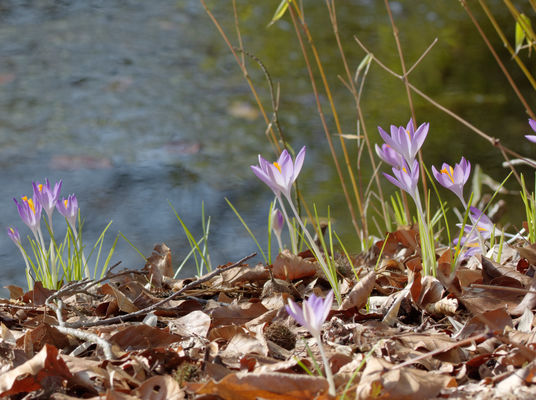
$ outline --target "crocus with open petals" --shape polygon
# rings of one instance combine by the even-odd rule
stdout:
[[[438,171],[433,165],[432,168],[432,172],[436,179],[441,185],[455,193],[466,207],[466,204],[463,195],[463,188],[469,177],[471,169],[470,163],[462,156],[460,163],[458,163],[453,167],[443,162],[442,169]]]
[[[20,216],[22,220],[30,229],[35,235],[40,227],[40,222],[42,210],[41,204],[37,201],[35,201],[31,198],[24,196],[20,204],[15,198],[13,199],[17,207]]]
[[[292,186],[300,172],[303,165],[305,155],[306,147],[304,146],[297,155],[294,162],[286,149],[281,154],[277,161],[272,164],[259,155],[259,165],[251,166],[252,169],[256,176],[271,188],[277,197],[282,193],[289,199]]]
[[[418,152],[422,146],[426,138],[429,128],[429,123],[423,123],[415,130],[413,126],[413,122],[410,118],[410,120],[406,127],[401,126],[397,127],[393,125],[390,126],[391,135],[387,134],[381,127],[378,127],[379,133],[387,145],[400,154],[409,165],[412,165]]]
[[[70,194],[67,199],[63,198],[57,201],[56,206],[58,212],[66,218],[73,231],[75,231],[76,221],[78,213],[78,205],[76,196],[74,194]]]
[[[419,178],[419,174],[418,161],[414,159],[413,164],[411,169],[409,169],[407,164],[405,163],[404,167],[400,168],[393,167],[392,169],[394,177],[386,173],[383,174],[389,181],[401,189],[409,193],[416,202],[417,200],[417,186]]]
[[[532,129],[532,130],[536,132],[536,121],[532,119],[529,119],[529,124]],[[526,138],[530,141],[536,143],[536,135],[525,135]]]
[[[290,299],[285,307],[290,316],[295,319],[298,323],[304,327],[316,338],[320,338],[322,325],[328,316],[333,300],[333,292],[331,289],[324,299],[315,295],[311,295],[308,300],[304,300],[301,308],[293,301]]]
[[[50,219],[55,208],[58,200],[62,185],[62,181],[56,182],[52,190],[50,183],[48,179],[46,179],[44,184],[40,184],[39,182],[33,182],[34,197],[42,206],[49,219]]]

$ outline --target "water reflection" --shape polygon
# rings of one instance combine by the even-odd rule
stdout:
[[[216,264],[238,259],[256,248],[224,200],[228,196],[263,242],[270,193],[248,170],[259,152],[271,158],[261,118],[257,116],[249,90],[232,58],[197,0],[145,2],[127,1],[48,0],[37,2],[11,0],[0,5],[0,116],[1,218],[3,230],[9,225],[22,227],[10,198],[30,193],[31,180],[64,179],[64,195],[76,192],[85,221],[85,237],[91,245],[109,220],[114,221],[110,232],[121,231],[147,255],[156,242],[165,241],[178,259],[187,253],[185,237],[168,204],[169,200],[194,231],[200,234],[201,200],[212,219],[211,238],[212,261]],[[411,0],[392,3],[408,60],[415,60],[436,36],[440,42],[412,75],[413,82],[426,92],[491,134],[514,146],[525,129],[525,115],[461,8],[429,0],[415,5]],[[303,176],[305,197],[324,210],[330,204],[339,229],[350,246],[357,243],[349,225],[346,209],[331,162],[302,59],[291,24],[287,19],[268,29],[264,29],[279,1],[259,2],[237,1],[245,47],[265,62],[274,80],[281,84],[280,121],[293,146],[309,145]],[[356,33],[392,68],[397,69],[398,61],[383,2],[358,0],[338,3],[340,31],[352,70],[364,56],[352,39]],[[462,154],[500,174],[500,158],[485,143],[423,101],[416,99],[417,117],[431,121],[431,135],[424,148],[428,164],[457,161]],[[336,75],[344,73],[324,6],[306,8],[307,17],[328,73],[345,132],[355,133],[355,105]],[[369,133],[376,135],[375,126],[408,121],[405,93],[399,81],[372,67],[363,100]],[[8,237],[0,234],[0,263],[5,282],[24,284],[23,263]],[[230,2],[212,2],[216,16],[231,35],[234,29]],[[128,268],[143,265],[137,254],[122,241],[114,258]],[[250,72],[265,105],[270,102],[263,74],[251,62]],[[364,178],[371,173],[363,169]]]

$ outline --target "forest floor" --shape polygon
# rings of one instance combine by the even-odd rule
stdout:
[[[296,256],[283,251],[270,267],[248,265],[249,255],[235,263],[224,265],[200,278],[173,279],[170,249],[158,244],[143,270],[110,271],[102,281],[73,282],[56,291],[45,289],[38,282],[31,292],[9,285],[10,299],[0,300],[0,397],[20,399],[236,399],[330,399],[317,344],[308,332],[289,316],[284,306],[290,298],[299,303],[313,294],[324,298],[330,288],[314,258],[306,252]],[[384,242],[379,242],[367,253],[352,257],[352,265],[344,256],[336,256],[341,285],[342,303],[334,304],[322,328],[322,338],[334,377],[338,399],[531,399],[536,398],[536,334],[533,310],[536,305],[536,246],[503,247],[499,261],[493,251],[484,256],[472,257],[451,274],[449,249],[439,250],[437,277],[422,275],[415,230],[407,229],[389,234],[380,262],[376,262]]]

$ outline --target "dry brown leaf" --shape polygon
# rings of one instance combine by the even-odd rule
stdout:
[[[314,276],[317,273],[319,266],[317,262],[312,262],[301,257],[301,256],[292,254],[289,250],[285,250],[279,254],[273,264],[272,269],[273,276],[280,279],[291,280]]]
[[[533,279],[525,275],[518,272],[515,266],[505,265],[499,264],[494,261],[483,256],[481,256],[482,272],[484,284],[490,283],[494,280],[496,284],[499,284],[496,279],[501,278],[500,284],[504,286],[505,284],[505,279],[512,280],[518,283],[519,287],[529,287]]]
[[[201,311],[194,311],[180,318],[174,320],[170,323],[171,331],[176,334],[186,337],[191,336],[195,336],[205,338],[209,330],[211,322],[211,319],[208,315]]]
[[[22,348],[25,344],[25,342],[29,342],[32,347],[32,352],[37,352],[41,350],[45,344],[49,344],[61,349],[66,348],[69,344],[67,336],[60,332],[54,327],[43,323],[34,329],[27,331],[24,336],[21,336],[16,342],[18,348]]]
[[[203,384],[187,384],[187,387],[192,389],[198,394],[210,394],[219,396],[226,400],[256,400],[259,398],[274,400],[296,400],[327,399],[328,382],[323,378],[305,375],[274,373],[266,373],[262,374],[252,373],[236,373],[228,375],[218,382],[210,381]]]
[[[114,297],[120,310],[127,313],[131,313],[139,310],[128,297],[113,285],[108,284],[104,284],[99,290],[101,293],[110,295]]]
[[[405,368],[393,370],[394,365],[389,363],[385,360],[373,357],[367,360],[367,364],[357,388],[357,399],[369,399],[373,398],[395,400],[431,399],[436,397],[442,389],[456,386],[456,380],[451,377],[407,367]]]
[[[23,295],[23,301],[26,303],[31,303],[35,305],[44,305],[47,298],[51,296],[54,292],[54,291],[44,288],[41,282],[37,281],[39,282],[35,282],[33,290],[28,292]]]
[[[164,347],[182,340],[182,337],[168,332],[167,330],[151,327],[141,323],[140,325],[130,326],[120,331],[109,338],[110,342],[118,345],[123,349],[144,349],[158,347]]]
[[[242,304],[232,304],[228,306],[223,306],[213,309],[211,314],[212,320],[212,326],[215,327],[223,325],[232,325],[230,324],[242,325],[250,320],[259,316],[268,311],[261,303],[244,303]]]
[[[352,308],[361,309],[367,302],[367,300],[371,293],[374,287],[376,280],[376,274],[373,270],[366,275],[366,276],[359,280],[359,281],[345,298],[338,310],[347,310]]]
[[[22,297],[24,294],[24,292],[22,288],[14,285],[6,285],[8,286],[3,286],[8,289],[10,294],[10,299],[14,300],[17,299],[22,298]]]
[[[532,278],[532,282],[529,288],[531,292],[527,293],[519,304],[515,307],[509,310],[510,314],[516,316],[522,315],[526,311],[524,310],[529,310],[533,309],[536,305],[536,276]]]
[[[180,387],[178,382],[169,375],[163,376],[155,376],[144,381],[135,392],[141,400],[181,400],[185,399],[185,393]]]
[[[44,384],[49,385],[54,382],[60,385],[65,381],[72,379],[72,375],[61,357],[59,357],[57,348],[47,344],[34,357],[23,364],[8,372],[0,375],[0,397],[5,397],[15,395],[21,393],[26,393],[41,389]]]
[[[155,245],[155,246],[151,255],[147,259],[144,269],[148,271],[150,274],[149,278],[152,284],[156,287],[162,287],[163,277],[173,277],[174,274],[172,265],[171,252],[169,248],[164,243]]]
[[[502,332],[506,326],[512,327],[513,323],[510,316],[506,311],[505,307],[500,308],[477,314],[467,322],[461,330],[454,337],[462,339],[471,336],[476,332],[484,329],[486,326],[493,331],[497,331]]]

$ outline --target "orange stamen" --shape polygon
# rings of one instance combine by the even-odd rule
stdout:
[[[449,167],[448,171],[447,168],[442,169],[440,172],[447,175],[453,183],[455,183],[454,181],[453,172],[453,168],[449,166]]]
[[[281,174],[281,169],[280,165],[276,162],[273,163],[273,164],[279,171]]]

